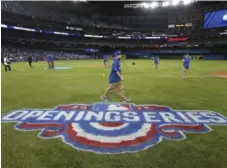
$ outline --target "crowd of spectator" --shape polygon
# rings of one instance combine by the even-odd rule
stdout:
[[[55,60],[65,60],[84,59],[93,59],[97,57],[94,55],[90,55],[82,54],[72,53],[61,51],[52,51],[37,49],[22,48],[6,47],[3,46],[1,50],[1,54],[2,58],[6,57],[6,56],[10,58],[13,61],[11,62],[27,61],[28,57],[32,55],[33,61],[43,61],[45,60],[47,55],[50,54],[52,54],[53,55]]]
[[[2,1],[1,4],[1,10],[6,11],[24,15],[29,16],[33,18],[38,18],[51,21],[56,21],[64,23],[77,25],[94,26],[104,27],[117,28],[124,28],[119,25],[111,24],[104,23],[106,22],[99,21],[93,22],[95,21],[91,18],[86,17],[82,16],[76,16],[68,13],[66,14],[58,11],[59,5],[52,6],[54,3],[51,4],[47,2],[39,3],[41,2],[35,2],[15,1]]]
[[[50,48],[62,48],[71,50],[75,50],[79,48],[84,48],[95,47],[99,48],[104,46],[109,47],[123,47],[127,48],[138,47],[147,47],[145,48],[159,47],[157,46],[163,47],[180,46],[184,47],[198,46],[203,45],[203,46],[219,44],[226,42],[227,40],[224,36],[215,38],[195,40],[193,39],[189,39],[186,41],[170,41],[169,43],[167,39],[146,40],[134,39],[103,39],[95,38],[97,39],[92,38],[72,37],[56,35],[44,35],[31,32],[30,33],[21,31],[16,31],[10,30],[6,31],[2,30],[2,44],[10,44],[28,46],[33,46],[45,49]]]
[[[158,23],[160,22],[165,23],[165,17],[156,15],[147,17],[136,16],[108,17],[90,17],[82,15],[74,15],[63,10],[57,2],[45,2],[3,1],[1,2],[2,12],[2,21],[6,24],[15,24],[19,26],[27,26],[30,28],[42,28],[52,30],[63,30],[69,32],[78,32],[82,35],[87,34],[108,36],[108,38],[99,39],[91,38],[71,37],[56,35],[57,36],[43,35],[38,35],[39,33],[30,32],[23,33],[21,30],[20,32],[12,31],[9,33],[2,33],[2,39],[14,42],[36,45],[45,44],[68,48],[74,48],[78,45],[94,45],[101,46],[105,45],[112,46],[122,46],[126,47],[163,45],[161,46],[170,46],[176,45],[163,40],[141,40],[142,38],[136,39],[137,37],[154,36],[174,34],[179,36],[188,37],[188,41],[199,41],[192,44],[193,46],[198,45],[198,42],[203,43],[210,42],[206,39],[215,39],[220,38],[219,33],[215,30],[201,31],[201,18],[202,20],[201,10],[193,9],[188,10],[180,9],[174,12],[170,12],[166,21],[168,24],[179,23],[192,23],[193,26],[181,28],[169,29],[143,29],[144,23]],[[127,23],[136,23],[142,27],[126,28],[126,25],[130,25]],[[135,37],[135,39],[116,39],[119,36],[126,36]],[[176,44],[177,45],[188,45],[186,41]],[[123,25],[116,25],[116,23],[123,23]],[[69,26],[75,29],[69,29]]]

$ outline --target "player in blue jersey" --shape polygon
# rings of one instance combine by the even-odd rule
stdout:
[[[51,53],[51,68],[54,69],[55,68],[54,61],[54,57]]]
[[[158,69],[159,60],[159,56],[154,56],[154,62],[156,70]]]
[[[113,62],[110,74],[109,75],[109,85],[104,94],[101,98],[104,101],[108,101],[109,96],[110,92],[114,91],[115,89],[118,92],[123,102],[127,102],[131,100],[129,99],[124,95],[123,84],[124,79],[122,75],[120,61],[121,57],[121,53],[120,51],[116,51],[113,56]]]
[[[183,58],[182,63],[183,61],[183,69],[182,78],[187,78],[188,76],[188,72],[190,65],[190,60],[189,55],[185,55]]]
[[[52,54],[48,54],[46,58],[46,60],[48,64],[48,68],[50,69],[54,69],[54,58]]]
[[[103,63],[105,68],[108,67],[107,62],[107,56],[105,54],[103,57]]]
[[[46,57],[46,60],[48,65],[48,69],[51,69],[51,55],[49,53]]]

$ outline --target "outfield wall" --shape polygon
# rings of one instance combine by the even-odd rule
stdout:
[[[213,60],[227,60],[227,54],[213,54],[206,50],[168,50],[152,51],[146,50],[148,51],[128,51],[124,53],[126,54],[128,59],[151,59],[154,55],[158,55],[161,59],[182,59],[182,56],[186,54],[189,54],[192,59],[196,59]]]
[[[159,59],[182,59],[183,55],[183,54],[178,55],[174,54],[149,54],[143,55],[133,54],[129,54],[131,55],[127,55],[127,59],[150,59],[154,56],[157,55],[161,58]],[[206,55],[202,55],[194,54],[196,55],[190,54],[191,59],[206,60],[227,60],[227,56],[223,55],[212,55],[208,54]]]
[[[203,57],[205,58],[203,59],[208,60],[227,60],[227,56],[223,55],[207,55]]]

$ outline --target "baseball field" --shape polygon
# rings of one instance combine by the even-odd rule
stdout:
[[[17,122],[1,123],[2,139],[2,167],[5,168],[227,168],[227,125],[208,126],[213,130],[207,133],[190,133],[184,132],[185,140],[169,140],[165,139],[157,145],[132,153],[104,154],[76,149],[62,141],[62,137],[52,138],[41,138],[37,136],[41,130],[31,131],[20,131],[13,128]],[[161,60],[158,71],[155,69],[152,60],[124,60],[122,63],[122,69],[124,78],[125,94],[129,96],[135,105],[151,104],[168,106],[175,110],[210,110],[221,114],[227,117],[227,61],[214,61],[192,60],[188,79],[181,79],[181,69],[180,60]],[[110,68],[102,68],[102,60],[79,60],[74,61],[55,61],[55,67],[72,67],[72,69],[60,70],[44,70],[47,66],[45,62],[33,63],[34,68],[29,68],[28,63],[12,63],[12,71],[6,73],[3,66],[1,70],[2,92],[2,103],[1,114],[4,115],[14,110],[27,108],[28,109],[52,109],[59,105],[66,104],[91,104],[100,102],[100,98],[107,86],[108,82],[108,76]],[[113,92],[112,101],[116,102],[119,101],[118,95]],[[132,66],[132,62],[137,63]]]

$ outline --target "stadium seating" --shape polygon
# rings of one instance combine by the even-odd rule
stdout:
[[[224,29],[214,29],[204,30],[202,27],[203,12],[212,9],[204,7],[202,8],[198,5],[193,7],[179,8],[179,10],[170,9],[160,9],[160,14],[155,16],[155,11],[151,12],[152,15],[146,16],[106,16],[99,13],[92,14],[96,9],[88,11],[87,9],[91,9],[92,4],[77,4],[75,7],[76,13],[70,12],[72,4],[62,7],[62,3],[38,2],[19,2],[1,1],[2,13],[2,24],[6,25],[2,29],[2,42],[3,46],[16,46],[16,48],[26,47],[33,48],[57,50],[62,54],[62,49],[73,51],[82,54],[83,48],[98,48],[101,52],[105,47],[110,48],[106,51],[111,51],[115,48],[120,48],[126,51],[134,49],[167,49],[176,54],[177,49],[194,48],[200,49],[213,46],[217,48],[211,50],[216,52],[219,49],[223,50],[225,44],[227,44],[227,40],[225,36],[220,36],[220,32]],[[223,3],[213,6],[213,9],[223,8]],[[67,35],[54,33],[54,31],[59,32],[66,32]],[[75,35],[73,37],[68,36],[70,33]],[[34,31],[27,31],[26,29],[34,29]],[[40,58],[45,53],[40,52]],[[172,24],[175,28],[167,27]],[[17,26],[16,30],[11,26]],[[67,4],[72,2],[63,2]],[[23,30],[20,28],[27,28]],[[183,23],[185,26],[181,26]]]

